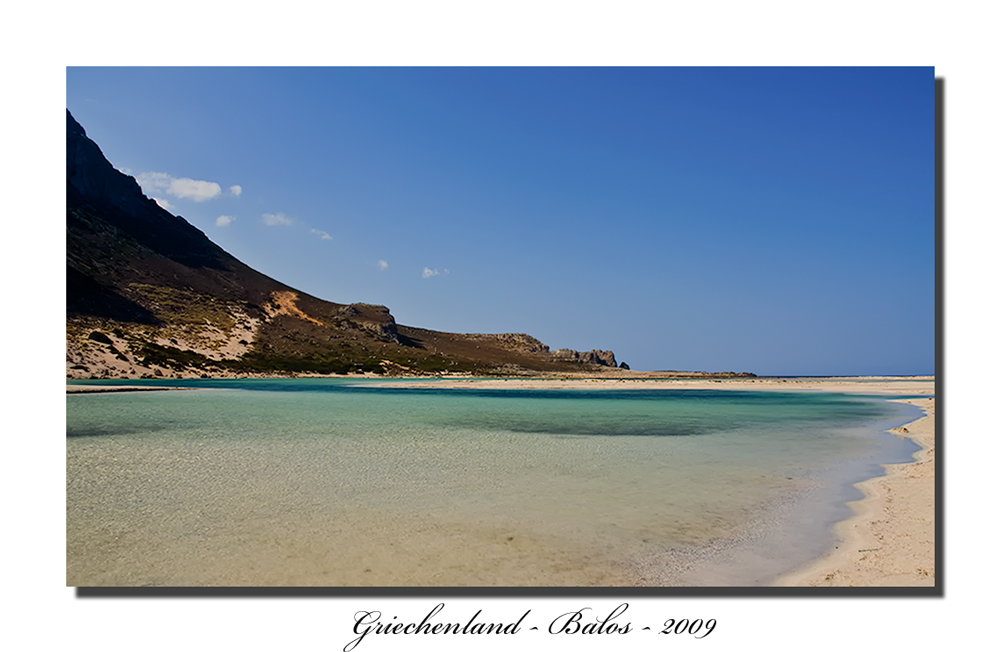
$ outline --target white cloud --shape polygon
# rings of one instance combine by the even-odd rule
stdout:
[[[229,192],[234,196],[238,197],[242,194],[242,189],[240,185],[234,185],[229,188]]]
[[[173,179],[167,192],[179,198],[189,198],[196,202],[199,202],[214,198],[221,193],[221,188],[218,183],[185,178]]]
[[[196,202],[205,201],[219,196],[222,191],[220,185],[214,182],[184,178],[175,178],[168,174],[160,172],[146,172],[138,175],[136,179],[146,194],[150,195],[155,192],[164,192],[181,199],[190,199]],[[229,190],[238,196],[238,193],[232,190],[240,186],[234,186]]]
[[[440,274],[440,272],[436,269],[432,270],[426,267],[422,271],[422,277],[426,279]]]
[[[389,264],[384,260],[378,260],[377,264],[380,270],[386,270],[389,266]]]
[[[153,197],[154,201],[162,208],[168,211],[174,211],[174,206],[164,199]]]
[[[288,225],[293,225],[293,219],[287,216],[282,213],[278,213],[276,214],[262,214],[262,220],[267,226]]]
[[[226,227],[230,225],[236,218],[231,216],[224,215],[220,215],[216,220],[216,226],[221,227]]]
[[[323,240],[332,240],[332,236],[330,236],[327,232],[315,229],[310,229],[310,232],[319,236]]]

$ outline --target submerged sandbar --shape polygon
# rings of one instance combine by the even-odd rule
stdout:
[[[127,386],[105,385],[66,385],[66,394],[83,393],[101,393],[124,392],[163,391],[170,390],[177,390],[194,389],[187,387],[161,386]]]

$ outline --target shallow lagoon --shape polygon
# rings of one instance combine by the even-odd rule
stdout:
[[[69,585],[168,586],[220,585],[427,586],[757,586],[817,556],[832,545],[831,525],[851,514],[844,502],[861,496],[850,484],[882,472],[878,464],[907,462],[917,446],[883,431],[919,417],[917,408],[877,398],[830,393],[720,390],[622,389],[413,389],[371,379],[131,381],[127,382],[203,388],[191,391],[67,395],[67,580]]]

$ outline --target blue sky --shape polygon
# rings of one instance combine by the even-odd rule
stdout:
[[[115,166],[138,178],[146,190],[248,265],[301,290],[330,301],[382,303],[404,324],[454,332],[528,332],[554,348],[611,349],[634,368],[754,372],[761,375],[856,374],[922,374],[934,372],[934,68],[67,68],[67,106]]]

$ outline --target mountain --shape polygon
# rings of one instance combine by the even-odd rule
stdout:
[[[67,376],[75,378],[106,377],[180,377],[255,374],[316,373],[437,374],[441,373],[512,374],[550,371],[604,371],[617,365],[612,351],[550,351],[546,345],[525,334],[461,334],[438,332],[398,324],[386,306],[366,304],[339,304],[310,296],[252,269],[223,250],[180,216],[173,215],[143,194],[135,179],[116,170],[67,110]]]

